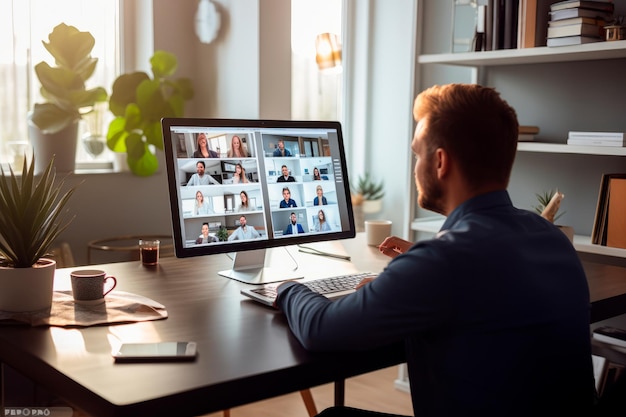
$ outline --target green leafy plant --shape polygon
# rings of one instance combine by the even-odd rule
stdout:
[[[552,199],[554,195],[557,190],[548,190],[550,191],[545,191],[541,193],[536,193],[535,195],[539,204],[534,207],[535,212],[541,215]],[[566,212],[557,210],[557,211],[554,217],[554,221],[561,217]]]
[[[1,166],[0,169],[0,265],[18,268],[28,268],[33,266],[38,260],[46,255],[54,241],[59,235],[70,223],[72,219],[66,220],[62,216],[66,205],[77,187],[72,187],[63,194],[64,180],[55,185],[56,175],[53,171],[53,158],[37,182],[34,175],[35,163],[34,156],[29,166],[25,158],[22,169],[21,177],[16,176],[10,166],[8,175]]]
[[[368,200],[377,200],[382,198],[385,194],[384,185],[383,181],[378,182],[371,178],[369,173],[365,173],[364,175],[359,177],[357,181],[356,185],[353,190],[354,193],[353,200],[361,201]]]
[[[217,236],[219,241],[227,241],[228,239],[228,232],[226,227],[222,226],[221,225],[219,229],[216,233],[216,237]]]
[[[39,63],[35,67],[35,72],[41,84],[41,94],[47,101],[43,103],[35,103],[31,119],[34,124],[42,131],[49,134],[55,133],[76,122],[85,114],[91,111],[97,102],[103,102],[107,100],[107,91],[101,87],[87,89],[85,83],[94,73],[98,59],[90,55],[96,41],[89,32],[82,32],[75,27],[61,23],[55,27],[49,35],[48,42],[42,41],[43,45],[54,58],[57,66],[53,67],[44,61]]]
[[[107,136],[107,146],[115,152],[126,153],[128,166],[133,173],[140,176],[151,176],[158,168],[158,162],[154,149],[163,149],[163,145],[160,121],[162,117],[183,117],[185,101],[191,99],[194,95],[191,81],[187,78],[171,79],[177,68],[177,59],[173,54],[163,51],[157,51],[150,59],[151,69],[154,79],[144,72],[136,72],[120,75],[114,82],[109,102],[109,109],[116,117],[109,125]]]

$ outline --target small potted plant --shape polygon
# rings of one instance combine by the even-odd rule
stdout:
[[[0,166],[0,311],[33,311],[51,307],[54,276],[56,265],[54,260],[45,258],[55,240],[71,221],[64,218],[66,204],[77,187],[73,187],[63,193],[64,181],[56,182],[56,175],[53,170],[53,159],[49,161],[48,165],[37,181],[35,175],[35,163],[34,159],[29,163],[24,159],[21,175],[16,175],[11,167],[8,174]]]
[[[557,190],[552,191],[552,190],[541,193],[535,193],[539,204],[533,208],[537,213],[552,223],[555,223],[565,212],[563,211],[559,212],[561,202],[565,195]],[[573,243],[574,232],[573,228],[570,226],[556,225]]]
[[[41,95],[46,101],[42,103],[36,103],[29,118],[29,136],[35,152],[38,156],[35,174],[43,172],[48,162],[54,154],[57,172],[70,172],[74,171],[78,131],[78,123],[84,114],[92,111],[96,103],[106,101],[108,95],[105,89],[101,87],[86,89],[86,82],[94,73],[98,59],[90,56],[96,40],[89,32],[80,31],[75,27],[61,23],[55,27],[48,37],[48,42],[42,41],[44,46],[54,59],[56,66],[51,66],[45,61],[38,63],[34,68],[41,85]]]
[[[153,76],[152,80],[145,72],[135,72],[121,75],[114,81],[108,107],[115,117],[109,125],[107,136],[107,146],[112,150],[119,153],[125,153],[128,166],[133,173],[140,176],[151,176],[158,168],[158,162],[154,149],[163,149],[163,145],[160,121],[162,117],[183,117],[185,102],[194,96],[191,81],[187,78],[171,79],[177,68],[177,59],[173,54],[163,51],[156,51],[150,61]]]
[[[354,206],[362,206],[363,212],[366,213],[376,213],[382,211],[382,199],[385,193],[383,181],[377,182],[370,177],[369,173],[365,173],[363,176],[359,177],[356,186],[352,195],[352,202]]]
[[[217,236],[219,241],[227,241],[228,239],[228,231],[226,227],[222,226],[220,226],[218,231],[216,232],[216,236]]]

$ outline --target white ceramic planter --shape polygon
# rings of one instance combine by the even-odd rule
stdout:
[[[41,310],[51,307],[52,301],[54,276],[56,268],[56,261],[49,259],[41,259],[37,266],[29,268],[14,268],[0,267],[0,311],[23,312]]]
[[[78,131],[78,121],[64,129],[54,134],[45,134],[35,125],[29,119],[28,124],[29,137],[33,150],[33,154],[35,158],[35,175],[42,174],[54,155],[54,165],[57,173],[69,173],[74,172],[76,156]]]
[[[377,213],[381,211],[382,211],[382,206],[383,202],[382,198],[377,200],[364,200],[362,204],[364,214],[365,213]]]

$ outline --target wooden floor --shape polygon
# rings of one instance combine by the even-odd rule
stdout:
[[[409,416],[413,414],[410,395],[395,388],[394,381],[398,375],[398,367],[394,366],[381,370],[352,378],[346,381],[345,400],[345,405],[365,409]],[[230,411],[230,417],[309,417],[299,392],[286,395],[235,408]],[[328,384],[312,388],[312,394],[319,412],[334,404],[334,384]],[[223,412],[205,415],[201,417],[223,417]]]

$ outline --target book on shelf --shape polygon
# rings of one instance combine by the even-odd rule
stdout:
[[[608,243],[609,227],[614,232],[619,231],[620,225],[624,226],[626,221],[626,211],[618,212],[615,215],[615,210],[626,207],[626,173],[614,173],[610,174],[602,174],[593,225],[592,227],[591,242],[594,244],[605,246],[616,245],[615,241],[616,237],[614,233],[610,245]],[[626,239],[626,229],[624,229],[623,237],[618,236],[617,244],[621,244],[619,239]],[[611,216],[610,209],[612,206],[613,216]],[[613,204],[611,207],[611,199],[613,199]]]
[[[602,27],[607,24],[606,20],[600,18],[590,17],[572,17],[574,18],[569,18],[558,20],[551,20],[548,22],[549,28],[573,25],[581,25],[585,24],[590,25],[594,25]]]
[[[585,137],[583,138],[591,137],[607,139],[611,139],[620,141],[624,139],[625,137],[624,133],[622,132],[595,131],[568,131],[568,138],[578,138]]]
[[[593,137],[576,137],[572,138],[567,138],[567,145],[590,146],[617,147],[622,147],[626,146],[626,141],[620,140],[622,141],[603,138]]]
[[[626,146],[626,142],[622,140],[621,141],[603,138],[587,137],[589,138],[570,138],[566,140],[568,145],[593,146],[612,146],[618,148]]]
[[[610,247],[626,249],[626,179],[622,178],[610,178],[607,218],[606,223],[607,224],[606,245]]]
[[[522,142],[535,141],[535,135],[539,133],[539,127],[530,125],[519,125],[518,130],[518,141]]]
[[[547,30],[547,34],[548,38],[555,38],[559,37],[579,35],[588,36],[593,36],[597,37],[602,38],[604,34],[604,29],[602,25],[594,24],[580,23],[582,24],[577,24],[558,26],[549,26]]]
[[[614,12],[614,3],[610,0],[565,0],[567,1],[562,1],[551,4],[550,9],[552,11],[556,11],[565,9],[578,8],[588,9],[595,10],[607,11]]]
[[[602,41],[603,39],[598,37],[578,35],[573,36],[567,36],[547,39],[546,46],[551,47],[565,46],[585,44],[589,43],[598,42]]]
[[[626,329],[619,328],[610,326],[603,326],[593,330],[593,337],[594,339],[602,342],[619,346],[626,347]]]
[[[557,21],[574,18],[581,18],[581,17],[598,19],[601,20],[608,21],[612,20],[613,12],[579,8],[572,8],[570,9],[563,9],[549,12],[550,21],[552,22]]]
[[[551,0],[519,0],[518,15],[518,39],[517,48],[530,48],[540,46],[546,46],[547,30],[548,25]]]
[[[540,130],[541,129],[537,126],[531,125],[519,125],[518,130],[519,133],[524,134],[538,134]]]

